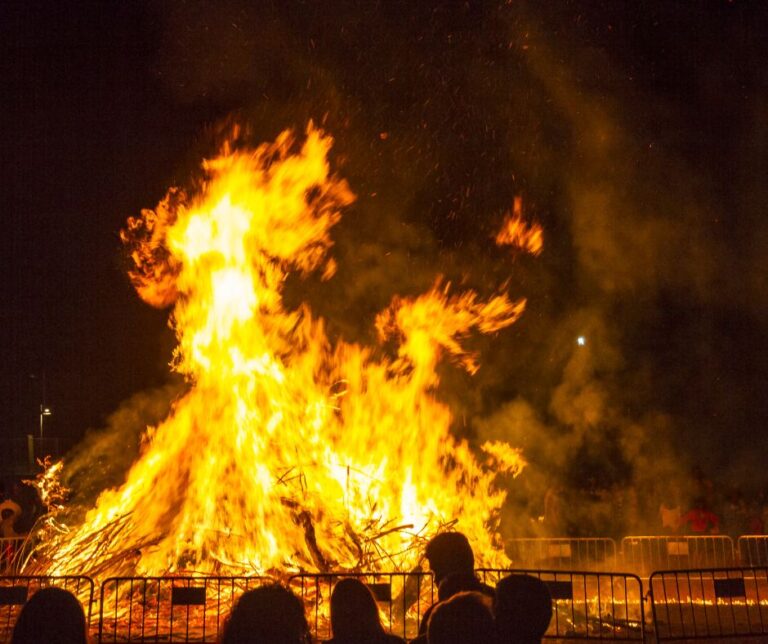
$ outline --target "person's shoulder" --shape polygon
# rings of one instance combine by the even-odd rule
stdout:
[[[495,598],[496,594],[495,589],[491,586],[483,582],[482,581],[479,590],[479,592],[491,598]]]
[[[438,602],[437,601],[429,606],[425,611],[421,618],[421,621],[419,629],[419,634],[426,634],[427,627],[429,619],[434,609]]]
[[[384,644],[405,644],[406,642],[404,639],[396,635],[388,634],[383,641]]]

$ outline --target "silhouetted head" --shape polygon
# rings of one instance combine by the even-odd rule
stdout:
[[[236,603],[225,629],[221,644],[307,644],[310,640],[308,626],[301,601],[292,592],[280,585],[275,584],[259,587],[245,592]]]
[[[495,632],[492,614],[488,604],[491,599],[478,592],[460,592],[449,599],[436,605],[430,616],[427,631],[427,640],[429,644],[493,644],[495,640]]]
[[[504,578],[496,585],[496,596],[494,605],[497,634],[500,643],[512,642],[527,643],[540,642],[549,625],[553,613],[551,596],[545,583],[539,579],[530,575],[514,574]]]
[[[483,586],[473,572],[460,572],[447,575],[440,583],[438,589],[438,601],[443,601],[451,597],[460,592],[473,591],[482,592]]]
[[[343,640],[358,641],[369,639],[382,635],[384,631],[381,625],[377,605],[371,592],[365,584],[354,578],[345,578],[336,583],[331,596],[331,625],[334,638]]]
[[[47,587],[36,592],[24,606],[15,625],[11,642],[13,644],[86,644],[87,640],[86,620],[82,606],[72,593],[59,588]]]
[[[425,554],[438,584],[448,575],[454,573],[472,573],[474,569],[474,556],[470,545],[465,535],[458,532],[445,532],[437,535],[430,540],[426,547]]]

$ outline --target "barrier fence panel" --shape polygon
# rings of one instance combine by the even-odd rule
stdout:
[[[609,538],[519,538],[507,540],[505,550],[515,568],[521,568],[569,570],[614,570],[616,561],[616,542]]]
[[[763,642],[768,636],[768,568],[729,568],[654,572],[649,579],[654,623],[657,641],[674,641],[694,639],[711,639],[719,641],[730,639],[760,638]]]
[[[106,579],[102,584],[99,620],[98,642],[215,642],[234,604],[243,592],[272,581],[265,577],[127,577]]]
[[[709,567],[730,567],[736,565],[735,553],[732,539],[727,536],[716,535],[710,536],[679,536],[629,536],[622,539],[622,567],[645,578],[655,571],[689,568],[694,569]]]
[[[642,581],[636,575],[623,573],[583,571],[502,569],[478,569],[477,573],[485,583],[495,586],[501,578],[511,574],[528,574],[539,578],[548,586],[553,602],[553,616],[544,639],[572,639],[622,641],[644,641],[645,631]]]
[[[768,566],[768,535],[745,535],[738,538],[739,565],[743,566]]]
[[[50,587],[58,587],[69,591],[75,595],[82,605],[89,625],[91,621],[91,608],[94,598],[94,583],[90,578],[82,576],[0,576],[0,642],[10,642],[14,625],[24,605],[30,597],[43,588]]]
[[[358,579],[367,585],[376,599],[384,628],[391,633],[409,640],[417,636],[420,622],[425,612],[436,600],[436,590],[431,573],[420,572],[398,573],[342,573],[303,574],[292,576],[289,580],[289,587],[304,601],[313,635],[320,641],[330,639],[332,635],[330,622],[330,599],[333,588],[340,579],[350,577]]]
[[[11,575],[18,571],[25,555],[28,551],[28,547],[29,543],[26,537],[13,537],[9,538],[0,538],[0,574]]]

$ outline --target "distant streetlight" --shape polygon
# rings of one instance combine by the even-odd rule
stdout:
[[[40,406],[40,438],[43,439],[44,417],[52,415],[52,410],[42,404]]]
[[[46,404],[46,372],[44,368],[41,372],[41,376],[39,379],[41,386],[41,394],[39,410],[39,426],[40,438],[43,439],[44,427],[44,416],[52,416],[52,411]],[[29,379],[38,380],[38,376],[33,373],[29,374]]]
[[[586,338],[583,336],[578,336],[577,340],[577,344],[580,346],[585,346],[586,344]]]

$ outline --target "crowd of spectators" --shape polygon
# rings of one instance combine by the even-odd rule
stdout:
[[[411,644],[531,644],[540,642],[549,625],[552,614],[552,602],[546,585],[536,577],[520,574],[510,575],[500,580],[495,589],[481,582],[474,573],[474,557],[469,542],[463,534],[456,532],[438,534],[428,543],[425,554],[438,587],[438,601],[426,610],[421,622],[419,635]],[[271,585],[249,591],[241,597],[232,613],[221,640],[221,644],[304,644],[311,641],[309,629],[300,600],[283,586]],[[357,578],[342,578],[335,586],[331,595],[330,614],[332,637],[327,644],[405,644],[405,639],[387,633],[381,624],[377,604],[369,588]]]
[[[657,487],[651,490],[639,490],[630,484],[606,486],[594,481],[585,483],[580,487],[567,488],[556,482],[547,488],[539,505],[531,507],[537,515],[531,517],[528,530],[514,535],[518,537],[608,537],[616,539],[634,535],[727,535],[734,539],[744,535],[768,535],[768,493],[749,493],[734,485],[717,485],[701,473],[673,482],[660,481]]]
[[[692,501],[686,503],[678,494],[670,494],[660,502],[658,518],[661,532],[667,534],[707,535],[724,534],[735,539],[743,535],[765,535],[768,522],[768,500],[745,495],[737,487],[719,494],[706,478],[697,487]]]
[[[473,552],[465,536],[457,532],[445,532],[430,540],[425,554],[438,586],[438,600],[423,615],[419,636],[411,642],[431,644],[529,644],[540,643],[552,617],[552,602],[546,585],[536,577],[516,573],[501,579],[495,588],[485,585],[475,576]],[[313,641],[302,601],[287,588],[279,584],[268,584],[245,592],[238,600],[223,630],[219,644],[309,644]],[[87,629],[83,608],[73,594],[58,588],[48,587],[36,592],[24,606],[13,630],[12,644],[87,644]],[[326,644],[405,644],[405,640],[387,632],[381,624],[378,605],[369,588],[356,578],[341,578],[333,588],[330,605],[331,638]]]
[[[424,553],[437,586],[437,600],[423,613],[418,635],[410,644],[530,644],[541,641],[552,617],[552,603],[547,586],[536,577],[520,574],[508,575],[491,588],[475,575],[473,551],[466,537],[458,532],[444,532],[434,537],[427,545]],[[660,497],[655,529],[658,534],[729,534],[734,537],[744,534],[763,534],[768,520],[768,505],[750,501],[737,490],[718,496],[707,480],[701,480],[691,503],[675,492]],[[302,601],[284,586],[274,583],[248,591],[240,597],[222,632],[219,644],[309,644],[313,641]],[[36,592],[25,605],[15,626],[12,644],[87,644],[88,638],[82,606],[72,594],[58,588],[46,588]],[[355,577],[339,579],[333,589],[330,602],[330,623],[332,636],[326,644],[405,644],[405,640],[388,632],[381,623],[379,606],[369,587]],[[0,536],[12,539],[21,536],[16,527],[24,513],[20,503],[0,489]],[[552,489],[546,494],[546,522],[553,523],[560,520],[562,490]]]

